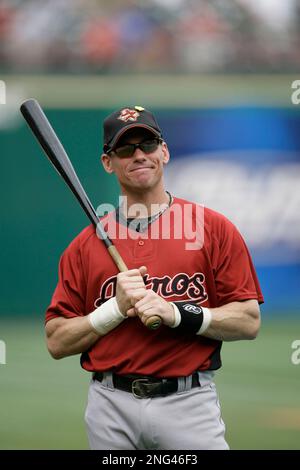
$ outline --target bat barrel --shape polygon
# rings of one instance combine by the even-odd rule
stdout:
[[[44,113],[38,102],[33,99],[28,99],[21,105],[20,109],[29,126],[44,150],[48,158],[59,174],[65,180],[91,221],[96,227],[99,222],[99,219],[92,205],[79,180],[72,164],[66,152]],[[107,239],[108,237],[104,230],[98,230],[99,234],[103,240]]]

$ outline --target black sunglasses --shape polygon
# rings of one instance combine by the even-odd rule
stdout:
[[[149,139],[139,143],[133,144],[126,144],[124,145],[111,150],[112,151],[106,152],[109,154],[113,152],[114,153],[120,158],[132,157],[132,156],[137,148],[140,148],[145,154],[149,154],[157,150],[157,149],[159,145],[162,141],[162,139],[156,138],[152,139]]]

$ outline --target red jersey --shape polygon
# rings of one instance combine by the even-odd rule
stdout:
[[[243,239],[234,225],[222,215],[212,210],[175,197],[172,206],[168,209],[144,231],[139,233],[117,221],[114,212],[103,218],[103,223],[129,269],[145,265],[148,271],[144,279],[146,285],[168,301],[194,300],[205,307],[218,307],[234,301],[257,299],[260,304],[264,301],[251,258]],[[220,354],[221,342],[201,336],[183,334],[164,325],[153,331],[145,327],[138,318],[128,318],[112,331],[102,337],[81,356],[82,367],[89,371],[102,371],[111,370],[119,374],[136,374],[163,377],[187,376],[197,370],[218,369],[221,365]],[[50,305],[46,313],[46,321],[61,316],[68,318],[87,315],[115,294],[117,269],[104,244],[97,236],[93,226],[88,226],[76,237],[62,255],[59,268],[59,280]]]

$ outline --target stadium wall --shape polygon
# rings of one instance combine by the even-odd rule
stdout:
[[[64,77],[4,77],[8,92],[7,105],[0,106],[0,134],[2,203],[1,208],[1,236],[2,258],[0,311],[2,315],[21,314],[40,315],[46,307],[57,280],[57,265],[61,253],[74,236],[88,223],[78,204],[49,164],[18,114],[18,107],[22,99],[33,96],[39,99],[68,152],[75,167],[95,207],[103,201],[117,203],[118,187],[116,181],[104,173],[99,162],[102,144],[101,123],[105,115],[116,106],[138,104],[151,107],[157,114],[173,157],[166,174],[167,186],[173,193],[185,198],[195,200],[223,213],[237,224],[248,243],[256,265],[266,301],[264,312],[296,311],[300,298],[300,219],[299,215],[300,145],[299,131],[300,113],[297,106],[291,107],[289,92],[292,77],[216,77],[198,82],[194,77],[169,79],[167,89],[167,77],[155,78],[145,89],[139,79],[135,84],[129,77],[119,78],[76,78],[67,85]],[[107,90],[118,90],[110,99]],[[100,99],[106,89],[105,98]]]

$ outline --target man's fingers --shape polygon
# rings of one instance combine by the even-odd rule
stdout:
[[[135,285],[138,286],[140,285],[145,286],[145,285],[141,277],[137,278],[138,277],[134,277],[130,278],[127,278],[120,282],[119,285],[123,287],[129,287],[131,288],[135,286]]]
[[[152,305],[154,303],[157,301],[157,293],[156,295],[153,291],[145,289],[146,292],[145,293],[135,305],[136,308],[141,308],[145,305],[149,304],[150,300]]]
[[[145,287],[141,288],[138,288],[131,291],[133,292],[128,291],[128,295],[130,295],[131,301],[133,306],[135,306],[137,302],[144,298],[147,294],[147,291]]]
[[[131,308],[127,310],[126,315],[129,317],[134,317],[136,316],[136,312],[134,307],[131,307]]]
[[[136,276],[141,277],[141,273],[139,269],[135,269],[134,269],[119,273],[118,272],[117,279],[120,279],[128,277],[128,278]],[[145,267],[139,268],[141,269],[143,268],[147,271]]]
[[[139,269],[140,275],[143,277],[147,272],[147,268],[145,266],[141,266]]]

